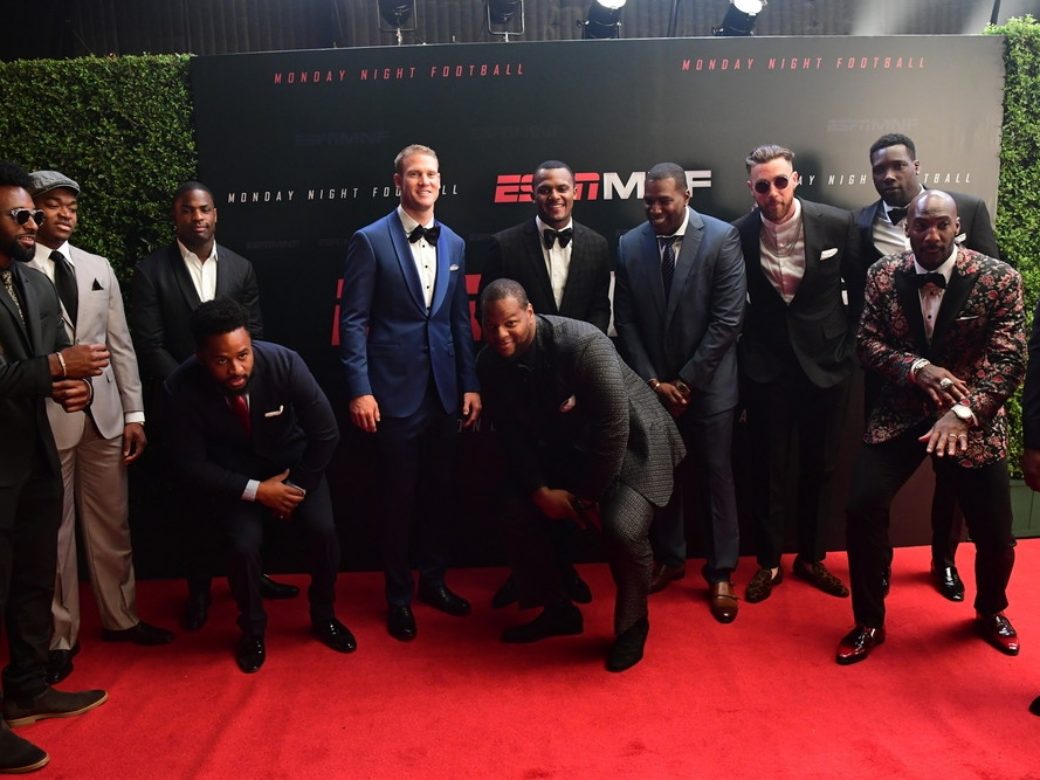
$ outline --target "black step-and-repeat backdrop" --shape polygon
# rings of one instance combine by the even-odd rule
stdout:
[[[983,37],[822,37],[549,42],[329,50],[197,58],[191,66],[202,179],[213,189],[219,210],[218,240],[252,259],[258,273],[267,336],[301,352],[342,413],[336,346],[336,303],[346,245],[353,231],[396,207],[391,165],[398,150],[411,142],[433,146],[440,156],[443,188],[436,215],[469,240],[470,289],[475,291],[487,235],[530,217],[529,173],[540,160],[557,157],[573,166],[579,188],[574,216],[616,242],[617,235],[642,221],[643,170],[660,161],[677,161],[688,171],[694,208],[729,221],[751,207],[743,159],[759,143],[779,143],[795,149],[804,197],[854,209],[876,200],[869,173],[868,146],[884,132],[904,132],[916,141],[926,185],[975,193],[995,208],[1003,83],[1002,39]],[[489,505],[499,470],[483,433],[463,438],[460,561],[497,560],[496,537]],[[372,564],[368,523],[371,480],[362,442],[344,427],[344,445],[331,473],[348,564]],[[836,522],[835,543],[841,543],[840,522]]]

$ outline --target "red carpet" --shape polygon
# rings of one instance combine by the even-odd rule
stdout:
[[[945,602],[928,584],[926,548],[897,549],[886,642],[863,664],[841,668],[833,662],[834,645],[851,624],[850,601],[826,596],[789,576],[766,602],[742,606],[736,623],[719,625],[709,615],[695,560],[686,579],[651,600],[651,630],[645,661],[625,674],[611,675],[601,668],[611,624],[612,587],[605,565],[582,567],[597,598],[585,612],[586,634],[523,647],[502,645],[496,636],[521,613],[489,609],[490,596],[505,574],[500,569],[454,571],[450,584],[473,601],[476,614],[459,620],[418,605],[419,638],[406,646],[390,638],[384,629],[381,574],[352,574],[341,576],[339,614],[359,638],[358,652],[342,657],[309,638],[304,599],[269,604],[268,662],[256,676],[241,675],[232,659],[234,609],[224,583],[218,580],[209,624],[198,634],[179,633],[173,645],[152,649],[102,643],[92,605],[86,609],[82,651],[64,688],[104,687],[110,702],[80,718],[46,721],[18,730],[52,754],[45,776],[143,778],[204,777],[509,777],[1003,778],[1040,777],[1040,722],[1026,707],[1040,691],[1040,622],[1035,595],[1040,589],[1040,540],[1021,542],[1008,611],[1022,638],[1024,650],[1016,659],[1001,655],[970,633],[973,549],[963,545],[960,568],[969,589],[969,603]],[[174,628],[184,587],[178,581],[142,582],[138,600],[145,619]],[[834,553],[827,558],[833,571],[847,581],[846,557]],[[753,571],[754,561],[745,558],[737,575],[740,594]],[[302,586],[306,577],[287,577]]]

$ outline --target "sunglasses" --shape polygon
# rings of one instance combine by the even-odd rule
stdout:
[[[754,185],[754,189],[757,193],[764,194],[768,193],[772,185],[778,190],[782,190],[786,189],[790,181],[789,177],[785,176],[778,176],[771,180],[764,179],[756,181]]]
[[[38,226],[42,225],[45,219],[45,214],[43,210],[33,210],[22,208],[13,208],[6,213],[19,225],[25,225],[31,217]]]

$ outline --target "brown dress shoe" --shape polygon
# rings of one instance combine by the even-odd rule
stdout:
[[[681,564],[675,567],[659,562],[655,562],[652,571],[650,593],[656,593],[666,588],[673,581],[683,579],[686,573],[685,569],[685,565]]]
[[[778,568],[775,577],[772,573],[770,568],[760,568],[753,576],[749,582],[745,592],[745,600],[751,603],[756,603],[764,600],[769,597],[773,588],[781,583],[783,579],[783,573],[782,569]]]
[[[738,612],[738,598],[735,593],[731,582],[727,581],[710,583],[710,612],[716,620],[724,624],[733,622]]]
[[[843,598],[849,596],[849,590],[837,577],[830,573],[821,561],[810,562],[800,557],[796,557],[793,567],[793,572],[796,577],[808,582],[827,594]]]
[[[1020,648],[1017,633],[1006,616],[1002,612],[987,616],[978,615],[975,621],[975,627],[980,636],[997,649],[1008,655],[1017,655]]]
[[[866,659],[872,649],[885,641],[885,633],[884,628],[875,628],[862,625],[858,625],[840,641],[836,655],[836,663],[843,665],[849,665]]]

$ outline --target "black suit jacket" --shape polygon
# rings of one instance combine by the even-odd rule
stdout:
[[[300,356],[291,350],[268,342],[253,341],[254,367],[248,388],[252,436],[248,436],[229,405],[222,389],[193,355],[168,378],[164,386],[163,409],[164,440],[170,464],[191,490],[201,490],[205,496],[221,500],[239,500],[249,479],[264,480],[289,468],[289,481],[309,491],[318,485],[338,443],[339,432],[330,404]]]
[[[55,475],[60,474],[59,460],[46,413],[44,399],[51,395],[52,381],[46,355],[70,346],[62,320],[61,308],[53,285],[45,275],[18,262],[12,262],[10,269],[21,295],[26,323],[24,327],[13,302],[0,284],[0,439],[0,489],[17,484],[29,474],[36,462],[37,453],[41,453]],[[0,517],[0,521],[8,527],[12,518]]]
[[[961,231],[957,241],[965,248],[971,249],[993,258],[1000,259],[999,250],[988,210],[984,201],[976,196],[968,194],[949,192],[956,204],[961,224]],[[873,238],[873,225],[879,211],[883,211],[883,201],[880,199],[856,212],[855,220],[860,236],[864,278],[868,268],[882,256],[875,246]]]
[[[610,319],[609,287],[610,283],[609,249],[605,238],[574,220],[571,258],[561,306],[556,305],[535,219],[531,218],[523,223],[493,235],[487,264],[481,276],[480,293],[492,281],[499,278],[513,279],[523,286],[536,313],[558,315],[589,322],[606,334]]]
[[[860,243],[851,212],[799,198],[802,208],[806,261],[805,274],[791,303],[787,305],[762,270],[760,245],[761,217],[758,208],[733,223],[740,233],[747,274],[748,300],[743,331],[738,347],[739,365],[743,375],[755,382],[768,383],[778,379],[794,360],[811,382],[821,388],[832,387],[850,375],[854,367],[855,336],[863,299],[864,280],[859,259]]]
[[[190,328],[190,316],[200,301],[175,241],[138,262],[133,279],[129,322],[142,374],[154,380],[165,380],[179,364],[196,351]],[[217,245],[218,255],[216,297],[231,297],[250,311],[249,331],[254,338],[262,338],[262,324],[257,281],[252,266],[249,261],[223,246]]]

